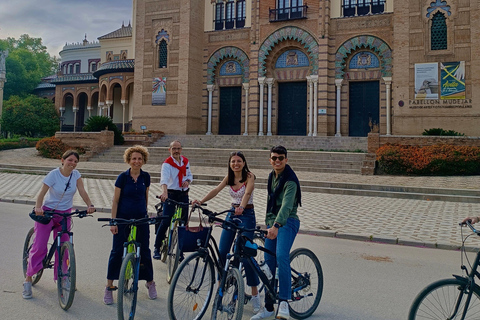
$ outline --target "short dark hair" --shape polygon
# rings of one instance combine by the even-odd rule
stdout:
[[[287,150],[284,146],[280,145],[277,145],[277,146],[272,147],[270,151],[271,153],[284,154],[286,159],[287,157]]]

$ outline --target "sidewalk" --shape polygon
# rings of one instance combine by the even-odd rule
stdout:
[[[301,221],[301,232],[318,235],[359,240],[453,249],[459,248],[461,239],[459,223],[465,216],[480,215],[480,204],[455,202],[417,200],[377,197],[342,195],[307,192],[302,192],[303,206],[298,210]],[[308,180],[402,186],[428,187],[473,190],[480,190],[480,176],[462,177],[413,177],[367,176],[347,174],[337,174],[296,172],[300,180]],[[44,176],[0,172],[0,201],[34,204]],[[109,212],[114,188],[114,180],[84,178],[85,187],[93,202],[99,211]],[[0,163],[56,167],[60,165],[60,160],[45,159],[37,156],[34,148],[0,151]],[[76,168],[82,173],[82,168],[110,170],[126,170],[129,166],[119,163],[80,162]],[[254,199],[258,223],[263,224],[266,204],[266,190],[256,189]],[[224,189],[217,197],[209,202],[209,208],[219,211],[228,208],[230,201],[228,192]],[[190,194],[191,199],[201,199],[213,186],[197,185],[194,180]],[[219,168],[192,166],[192,173],[198,174],[223,175],[227,171]],[[158,182],[153,181],[150,190],[149,212],[154,212],[155,196],[161,193]],[[145,164],[144,171],[159,172],[160,166]],[[270,170],[254,170],[257,177],[266,178]],[[84,205],[77,192],[74,204],[79,207]],[[469,242],[469,246],[477,248],[480,244],[480,240],[475,239]]]

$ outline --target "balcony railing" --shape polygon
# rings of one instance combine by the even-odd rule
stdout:
[[[362,16],[372,14],[379,14],[384,12],[385,8],[385,0],[374,0],[372,1],[367,1],[363,4],[351,4],[343,5],[343,16],[345,17]]]
[[[214,20],[215,31],[216,30],[220,30],[237,29],[244,28],[245,24],[245,18],[235,18],[231,19],[226,19]]]
[[[307,17],[307,11],[308,5],[304,5],[302,6],[291,7],[285,8],[273,9],[269,9],[269,21],[272,22],[292,20],[301,19],[306,19]]]

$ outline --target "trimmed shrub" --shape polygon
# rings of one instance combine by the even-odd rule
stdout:
[[[398,174],[402,175],[406,174],[425,175],[476,175],[480,174],[480,148],[467,146],[439,145],[427,146],[423,147],[400,145],[386,144],[381,147],[376,152],[379,169],[387,174]]]
[[[55,159],[60,159],[65,151],[72,149],[76,150],[80,154],[85,154],[85,149],[81,147],[79,148],[74,148],[64,144],[61,140],[54,137],[49,138],[45,138],[37,142],[36,147],[37,150],[43,157]]]
[[[124,144],[124,140],[123,136],[121,132],[113,122],[111,118],[106,116],[92,116],[86,120],[85,125],[83,128],[83,131],[90,132],[97,132],[105,130],[114,131],[114,145],[120,145]]]
[[[4,139],[0,140],[0,150],[18,149],[21,148],[35,147],[37,142],[37,141],[41,140],[37,138],[25,138],[21,137],[23,138],[11,139]]]
[[[465,134],[457,132],[453,130],[446,130],[439,128],[434,128],[430,129],[425,129],[422,135],[429,136],[465,136]]]

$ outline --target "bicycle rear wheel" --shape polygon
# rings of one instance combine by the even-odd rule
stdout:
[[[120,272],[118,284],[117,311],[117,315],[119,320],[130,320],[134,319],[136,308],[137,297],[138,287],[138,273],[135,255],[134,253],[128,253],[123,260]]]
[[[178,244],[178,228],[174,228],[171,234],[167,260],[167,278],[166,276],[167,283],[171,283],[172,278],[178,266],[179,261],[180,257],[180,252]]]
[[[59,262],[57,280],[57,289],[58,293],[59,303],[62,309],[67,310],[71,307],[74,299],[76,286],[76,266],[75,255],[74,251],[73,244],[69,242],[64,242],[61,247],[59,258]]]
[[[478,319],[480,312],[480,290],[477,286],[473,287],[468,287],[468,282],[457,279],[443,279],[431,284],[421,291],[415,299],[411,307],[408,320],[425,319],[463,319],[467,320],[472,319]],[[467,306],[466,302],[469,294],[471,294],[471,300]],[[465,318],[461,318],[465,309],[468,311]]]
[[[180,320],[187,319],[201,319],[205,313],[207,309],[212,296],[215,279],[214,263],[210,257],[201,252],[195,252],[189,256],[180,264],[173,277],[170,285],[167,302],[169,319],[176,319]]]
[[[35,238],[35,234],[33,226],[27,234],[24,244],[23,253],[23,259],[22,263],[23,267],[23,272],[25,278],[26,276],[26,271],[27,273],[29,254]],[[41,279],[43,272],[43,268],[38,272],[32,276],[32,285],[35,285]]]
[[[317,308],[320,302],[323,290],[323,273],[320,262],[316,256],[311,250],[304,248],[299,248],[290,253],[290,259],[292,280],[292,299],[289,303],[291,316],[297,319],[304,319],[312,315]]]
[[[241,320],[243,315],[244,301],[245,296],[244,292],[244,282],[239,270],[236,268],[230,268],[227,273],[225,284],[221,290],[219,288],[215,297],[213,306],[211,319],[215,320],[216,319]]]

